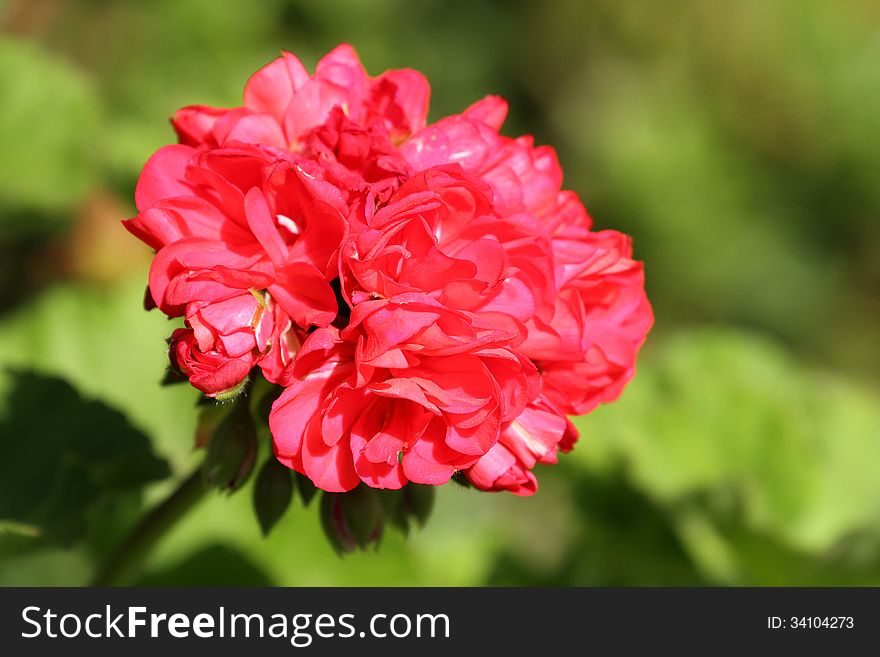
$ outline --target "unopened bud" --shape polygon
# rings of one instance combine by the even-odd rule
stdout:
[[[257,449],[257,435],[245,400],[238,400],[231,411],[220,423],[214,432],[208,445],[204,465],[204,473],[208,485],[231,492],[235,491],[245,483],[253,470]]]
[[[311,501],[318,491],[311,479],[302,473],[296,472],[295,475],[296,486],[304,506],[308,507]]]
[[[324,531],[333,546],[340,554],[354,551],[357,548],[366,548],[369,544],[377,543],[381,537],[384,521],[382,507],[377,491],[365,485],[359,487],[346,493],[324,493],[321,502],[321,515]]]
[[[198,414],[195,433],[195,447],[199,449],[207,447],[220,424],[225,418],[229,411],[229,407],[214,402],[208,398],[203,396],[199,398]],[[208,400],[202,404],[202,400]]]
[[[436,486],[408,483],[401,491],[403,498],[403,504],[405,515],[415,518],[419,525],[423,527],[427,522],[433,510],[435,499]]]
[[[425,525],[434,506],[435,486],[410,483],[398,490],[385,490],[380,493],[386,519],[405,534],[409,532],[413,519],[421,528]]]

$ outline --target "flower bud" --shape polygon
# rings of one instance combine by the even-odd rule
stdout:
[[[380,495],[385,515],[389,522],[404,533],[408,534],[413,518],[421,528],[425,525],[433,508],[435,493],[435,486],[410,483],[398,490],[382,490]]]
[[[257,431],[259,441],[265,441],[271,443],[272,439],[269,427],[268,420],[272,404],[284,389],[269,382],[258,372],[252,379],[252,384],[248,394],[251,412]]]
[[[403,509],[406,516],[413,517],[418,523],[423,528],[433,511],[436,486],[424,485],[411,483],[401,489],[401,493],[403,500]]]
[[[370,543],[377,543],[381,537],[384,521],[382,506],[379,497],[378,491],[367,486],[362,485],[346,493],[324,493],[321,500],[321,513],[322,525],[329,540],[338,553],[342,554],[353,551],[357,548],[365,549]]]
[[[228,407],[217,403],[207,397],[199,397],[198,414],[195,433],[195,448],[199,449],[207,447],[218,428],[228,414]]]
[[[297,489],[304,506],[308,507],[318,490],[310,478],[296,471],[294,476]]]
[[[221,401],[235,398],[246,386],[249,373],[256,361],[252,353],[248,352],[234,358],[213,350],[204,352],[200,349],[194,332],[190,329],[177,329],[172,334],[169,344],[169,356],[172,367],[188,379],[193,386],[208,396]]]
[[[257,450],[257,435],[247,405],[247,399],[236,401],[232,410],[220,423],[211,438],[207,451],[203,468],[208,485],[232,492],[241,487],[248,479],[253,469]]]
[[[261,468],[254,485],[253,496],[254,507],[263,535],[267,536],[275,524],[282,516],[287,509],[292,499],[293,491],[292,471],[280,463],[274,455],[270,456]]]

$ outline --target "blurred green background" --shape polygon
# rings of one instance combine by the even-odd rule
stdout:
[[[406,539],[388,530],[378,551],[338,558],[324,541],[315,509],[295,504],[268,540],[260,536],[248,489],[227,498],[214,493],[161,541],[138,581],[147,584],[406,585],[880,585],[880,3],[869,0],[776,0],[632,2],[613,0],[531,2],[203,0],[7,0],[0,3],[0,513],[0,585],[85,584],[110,546],[202,456],[193,450],[196,393],[183,386],[161,388],[168,321],[140,307],[150,254],[118,222],[133,213],[132,193],[139,169],[153,150],[174,139],[166,118],[184,104],[237,105],[246,77],[285,48],[310,65],[340,41],[355,44],[371,74],[406,65],[422,70],[433,84],[432,118],[455,112],[488,92],[511,100],[510,135],[528,132],[558,148],[568,186],[580,192],[597,225],[630,232],[645,266],[657,323],[640,360],[640,373],[619,402],[578,420],[583,440],[558,466],[538,471],[542,490],[529,500],[444,486],[429,526]]]

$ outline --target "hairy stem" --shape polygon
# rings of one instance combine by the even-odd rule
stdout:
[[[166,498],[142,517],[138,523],[119,545],[99,567],[92,583],[93,586],[117,586],[127,583],[152,549],[166,533],[201,500],[207,489],[203,479],[201,466],[191,474]]]

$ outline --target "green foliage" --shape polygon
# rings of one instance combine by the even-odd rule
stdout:
[[[36,226],[12,222],[23,215],[10,213],[11,209],[46,211],[58,211],[74,203],[95,183],[98,158],[96,138],[100,104],[94,88],[86,76],[58,57],[51,56],[31,43],[0,37],[0,86],[3,90],[3,102],[0,106],[0,142],[4,145],[0,157],[0,226],[8,240],[10,231],[33,231]]]
[[[411,516],[420,526],[424,526],[430,517],[434,507],[435,501],[435,488],[430,486],[415,484],[411,484],[406,487],[401,494],[403,502],[401,505],[405,516]]]
[[[167,568],[149,573],[136,582],[136,586],[159,587],[178,587],[216,585],[231,586],[269,586],[273,584],[269,576],[261,567],[242,552],[221,544],[208,545],[181,559]]]
[[[56,287],[20,312],[5,319],[0,326],[0,364],[35,370],[40,373],[63,378],[82,393],[121,410],[133,424],[156,441],[158,450],[178,468],[191,461],[198,393],[187,385],[163,387],[159,385],[167,365],[165,341],[174,326],[158,312],[145,313],[140,303],[143,293],[143,278],[139,275],[134,279],[123,280],[116,286],[98,289],[69,285]]]
[[[98,402],[84,399],[64,381],[25,372],[14,372],[11,376],[6,415],[0,421],[0,449],[4,455],[0,465],[0,516],[10,532],[30,538],[39,544],[60,544],[66,546],[83,537],[91,524],[126,496],[139,493],[144,486],[169,475],[167,464],[153,454],[149,438],[129,424],[120,413]]]
[[[677,532],[668,511],[631,484],[620,469],[602,474],[570,468],[568,474],[573,484],[570,494],[574,502],[573,534],[566,542],[551,569],[532,555],[508,546],[502,547],[487,577],[487,583],[500,586],[507,585],[557,586],[578,585],[601,586],[690,586],[704,584],[705,580]]]
[[[880,482],[869,463],[880,462],[880,401],[876,392],[801,365],[769,342],[730,332],[708,331],[684,334],[664,345],[642,370],[623,402],[606,407],[577,422],[585,434],[585,445],[573,455],[588,468],[625,466],[633,485],[667,510],[694,559],[711,577],[731,583],[762,583],[752,578],[754,558],[771,558],[753,548],[759,537],[777,542],[780,559],[788,551],[808,554],[841,554],[841,545],[853,535],[874,532],[880,512]],[[798,582],[796,570],[781,565],[776,579]]]
[[[876,3],[829,3],[822,0],[741,1],[723,9],[692,2],[668,3],[566,0],[548,5],[535,5],[529,14],[531,35],[553,47],[527,49],[519,73],[530,85],[547,121],[547,139],[559,147],[569,183],[583,194],[599,228],[619,228],[634,235],[636,251],[647,262],[648,285],[662,326],[694,322],[734,322],[778,334],[801,350],[828,361],[868,370],[864,356],[876,331],[878,312],[874,302],[880,274],[877,177],[880,173],[880,141],[876,137],[880,106]]]

